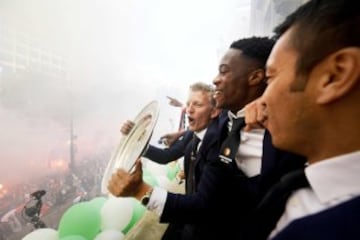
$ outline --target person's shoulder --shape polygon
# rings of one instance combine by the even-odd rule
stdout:
[[[228,110],[223,110],[225,109],[221,110],[220,114],[218,116],[219,119],[227,119],[228,117]]]
[[[229,119],[228,115],[228,111],[226,110],[222,110],[218,117],[216,119],[218,125],[221,126],[222,126],[227,123]]]

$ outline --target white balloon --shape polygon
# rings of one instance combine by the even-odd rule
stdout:
[[[159,176],[155,176],[160,187],[161,187],[167,190],[170,190],[173,184],[173,182],[169,180],[167,176],[161,175],[157,175]]]
[[[23,237],[22,240],[58,240],[58,231],[50,228],[41,228],[36,230],[35,230]]]
[[[166,175],[167,173],[167,165],[165,164],[159,164],[143,157],[143,161],[145,169],[149,171],[151,174],[156,175]]]
[[[124,238],[124,234],[121,231],[109,229],[101,232],[96,236],[94,240],[121,240]]]
[[[109,196],[109,197],[104,204],[100,211],[101,217],[101,230],[103,231],[109,229],[123,230],[131,220],[133,213],[134,206],[134,202],[132,198],[128,198],[118,197]]]
[[[181,194],[185,193],[185,187],[184,180],[182,184],[178,183],[180,182],[175,178],[174,180],[169,180],[167,176],[166,176],[160,175],[162,176],[155,176],[156,179],[159,185],[159,187],[161,187],[171,192],[177,193],[181,193]]]

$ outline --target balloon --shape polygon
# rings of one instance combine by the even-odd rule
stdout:
[[[135,199],[133,199],[134,208],[131,220],[130,221],[128,224],[122,231],[125,235],[128,231],[130,231],[133,226],[141,219],[144,214],[146,210],[146,209],[140,202]]]
[[[84,236],[78,235],[68,235],[70,236],[66,236],[59,239],[60,240],[87,240]],[[42,240],[46,240],[48,239],[44,239]]]
[[[80,235],[84,237],[88,240],[92,240],[98,234],[100,230],[100,224],[101,220],[99,211],[88,202],[81,202],[71,206],[69,209],[67,209],[60,220],[58,230],[60,238],[67,236],[76,235]]]
[[[159,164],[148,159],[145,160],[147,161],[143,161],[143,166],[146,172],[149,172],[154,175],[166,175],[167,171],[167,165],[161,164]]]
[[[108,229],[101,232],[96,236],[94,240],[122,240],[124,238],[124,234],[121,232],[117,230]]]
[[[58,233],[56,230],[49,228],[41,228],[31,232],[22,238],[22,240],[38,240],[42,239],[51,240],[58,240]]]
[[[148,169],[144,168],[143,171],[143,180],[147,183],[152,186],[158,186],[158,184],[156,178],[154,176]]]
[[[94,208],[100,213],[101,209],[107,200],[107,198],[103,197],[97,197],[88,202],[90,205],[91,203],[91,207]]]
[[[173,165],[172,167],[169,163],[167,166],[167,177],[170,178],[168,179],[172,181],[176,176],[179,171],[179,165],[177,164],[173,164]]]
[[[156,176],[157,181],[160,187],[166,189],[166,190],[170,190],[173,184],[174,184],[172,180],[171,182],[167,176],[162,176],[161,174],[160,176]]]
[[[101,230],[103,231],[109,229],[117,230],[121,230],[127,226],[131,219],[133,212],[133,198],[118,197],[114,197],[110,195],[109,197],[102,207],[100,212],[101,216]]]
[[[171,182],[167,176],[156,176],[157,182],[159,183],[159,187],[163,188],[173,193],[181,193],[181,194],[185,193],[185,186],[184,181],[180,184],[177,179],[173,179]]]

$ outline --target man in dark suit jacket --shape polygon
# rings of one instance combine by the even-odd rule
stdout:
[[[215,102],[213,98],[214,92],[214,88],[210,85],[198,82],[191,85],[189,89],[189,96],[186,105],[186,114],[188,118],[189,125],[189,129],[185,132],[183,136],[176,141],[168,148],[160,148],[150,145],[148,146],[143,156],[159,164],[166,164],[184,156],[184,164],[185,176],[188,176],[193,145],[194,134],[201,139],[196,151],[198,152],[196,157],[194,169],[195,169],[195,182],[191,181],[185,181],[186,185],[197,183],[200,178],[205,160],[202,155],[207,152],[207,149],[213,146],[217,138],[216,137],[217,129],[213,127],[207,128],[211,125],[217,125],[217,118],[221,110],[215,107]],[[127,135],[134,125],[134,123],[130,121],[126,121],[121,128],[121,133]],[[187,192],[187,194],[191,194],[191,192]]]
[[[216,87],[215,97],[218,108],[227,109],[219,117],[217,126],[213,126],[217,132],[216,146],[208,148],[207,161],[195,194],[191,195],[174,194],[160,191],[156,188],[152,191],[151,187],[141,181],[141,163],[138,162],[134,174],[130,175],[121,169],[113,177],[109,184],[109,191],[116,196],[133,196],[140,200],[152,192],[147,208],[159,213],[161,222],[175,222],[190,223],[191,227],[184,239],[241,239],[247,227],[247,223],[259,199],[260,187],[259,181],[262,163],[269,161],[277,161],[277,157],[288,157],[277,149],[269,148],[267,143],[263,145],[263,141],[268,141],[268,138],[264,138],[265,130],[254,131],[247,134],[241,132],[242,137],[239,150],[234,159],[225,162],[219,155],[227,154],[220,152],[221,146],[228,134],[229,125],[233,124],[235,118],[244,116],[243,107],[247,104],[261,96],[266,86],[264,82],[264,65],[274,43],[271,39],[253,37],[234,42],[222,59],[219,68],[219,73],[213,82]],[[278,176],[265,179],[269,181],[276,181]],[[296,167],[303,165],[304,159],[300,157],[300,163]],[[157,201],[164,198],[162,205]],[[119,182],[130,183],[123,185]],[[230,214],[232,219],[228,219]]]
[[[267,62],[268,86],[261,100],[264,112],[262,121],[272,134],[272,139],[275,146],[304,155],[308,160],[308,165],[303,174],[291,175],[269,192],[268,205],[268,210],[272,209],[282,197],[288,195],[281,207],[282,211],[266,239],[280,240],[287,239],[298,240],[333,239],[360,239],[360,174],[360,127],[359,123],[360,113],[359,105],[360,101],[360,2],[348,0],[310,0],[290,15],[275,30],[278,40]],[[275,201],[270,201],[273,195]]]
[[[189,96],[186,105],[185,109],[189,124],[189,130],[185,131],[184,135],[169,147],[164,149],[149,145],[143,156],[160,164],[166,164],[184,156],[184,161],[185,183],[186,194],[192,194],[196,191],[197,185],[201,176],[208,157],[207,156],[208,149],[215,146],[217,135],[217,117],[220,112],[220,110],[215,107],[215,102],[213,98],[214,92],[214,88],[210,85],[198,82],[190,86]],[[170,224],[165,233],[162,239],[181,239],[183,224]],[[121,132],[127,135],[135,123],[130,121],[126,121],[121,128]],[[192,153],[194,146],[194,138],[195,136],[200,139],[199,146],[197,146],[195,159],[192,159]]]

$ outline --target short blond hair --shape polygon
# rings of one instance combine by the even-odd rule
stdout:
[[[189,86],[190,91],[200,91],[204,93],[208,94],[210,101],[213,106],[217,105],[216,104],[214,97],[215,90],[213,85],[204,83],[202,82],[197,82]]]

